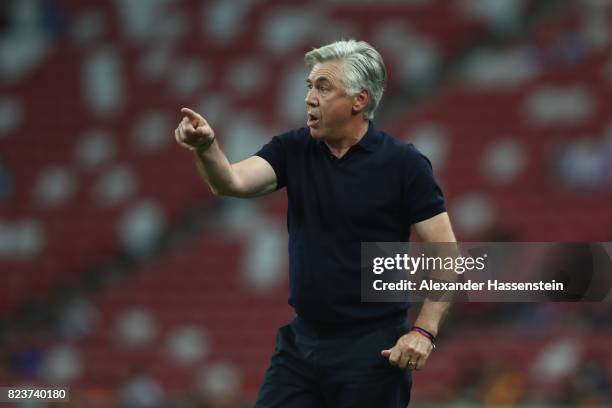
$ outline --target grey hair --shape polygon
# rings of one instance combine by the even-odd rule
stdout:
[[[372,120],[382,97],[386,84],[387,76],[386,69],[382,57],[376,49],[366,42],[351,40],[342,40],[312,50],[305,54],[304,62],[309,71],[318,63],[337,60],[343,62],[344,78],[344,84],[349,95],[354,96],[363,90],[367,90],[370,98],[368,104],[364,110],[363,115],[365,119]]]

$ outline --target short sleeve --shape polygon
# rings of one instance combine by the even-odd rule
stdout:
[[[410,224],[414,224],[423,221],[446,211],[444,197],[441,189],[434,178],[432,166],[429,160],[412,146],[410,146],[410,152],[407,162],[407,171],[406,184],[404,187],[404,198],[408,211],[408,215]]]
[[[281,137],[277,136],[274,136],[271,141],[265,144],[255,155],[260,157],[267,161],[273,169],[277,178],[277,190],[286,186],[287,182],[286,157],[285,147]]]

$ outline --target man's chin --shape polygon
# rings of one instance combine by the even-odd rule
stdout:
[[[321,139],[323,135],[320,129],[312,127],[310,127],[309,130],[310,130],[310,134],[312,138],[317,140]]]

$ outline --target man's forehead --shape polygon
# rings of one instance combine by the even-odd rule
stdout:
[[[313,81],[322,80],[326,79],[331,81],[340,79],[342,70],[341,66],[341,62],[337,61],[325,61],[327,62],[318,63],[313,66],[308,76],[307,81]]]

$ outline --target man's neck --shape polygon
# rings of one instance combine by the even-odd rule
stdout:
[[[341,136],[331,140],[329,139],[324,140],[331,153],[337,158],[341,158],[350,148],[352,146],[358,143],[364,136],[367,132],[369,127],[369,120],[364,120],[353,124],[354,123],[349,124],[346,129],[341,132]]]

